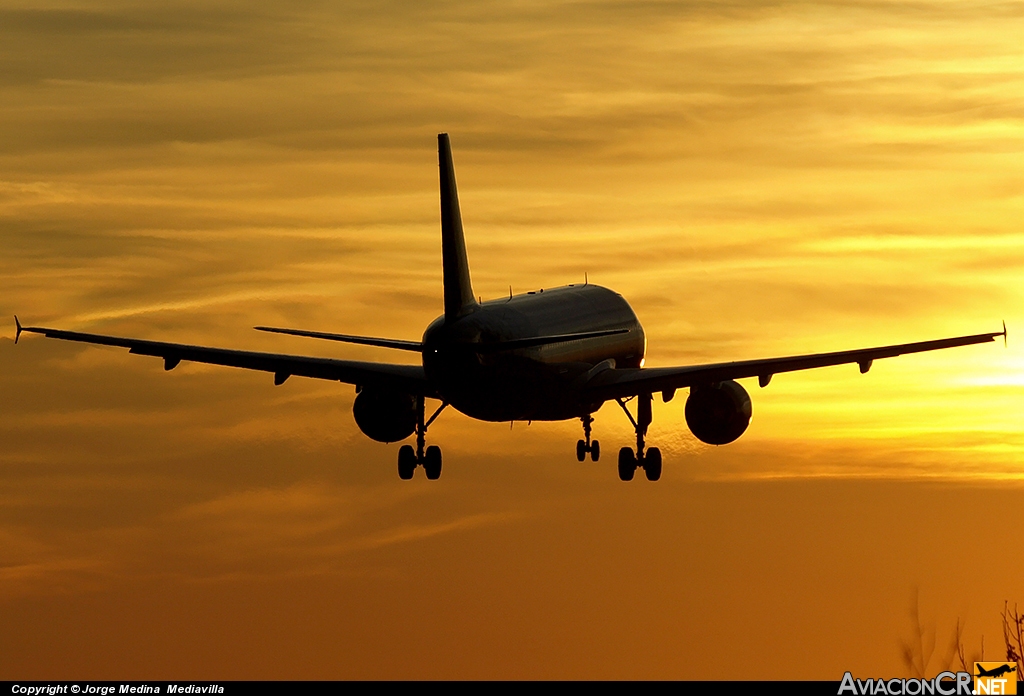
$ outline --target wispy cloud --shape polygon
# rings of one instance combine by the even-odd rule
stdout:
[[[657,405],[650,440],[668,455],[661,488],[614,487],[614,450],[633,436],[614,404],[598,414],[606,461],[580,468],[571,456],[579,424],[485,425],[448,411],[429,431],[446,455],[442,486],[397,486],[393,448],[364,439],[351,419],[352,387],[295,378],[276,388],[265,374],[184,365],[167,374],[157,360],[25,336],[15,349],[9,328],[0,348],[0,594],[37,597],[145,583],[238,583],[365,573],[403,579],[453,572],[484,593],[473,610],[505,627],[532,601],[569,624],[593,609],[622,635],[648,635],[623,617],[648,595],[670,657],[730,645],[716,630],[765,609],[796,636],[822,635],[822,620],[772,601],[748,605],[760,579],[708,550],[706,567],[689,556],[694,545],[737,546],[753,557],[775,543],[747,544],[814,496],[754,515],[746,486],[839,486],[848,493],[862,482],[950,482],[1016,489],[1021,476],[1024,358],[1013,337],[1024,323],[1021,240],[1024,133],[1024,9],[1006,2],[400,2],[102,2],[6,3],[0,10],[0,314],[39,324],[207,344],[378,360],[416,359],[375,349],[256,334],[257,323],[415,339],[440,310],[435,134],[451,131],[476,289],[486,297],[589,279],[616,289],[632,302],[648,332],[650,365],[717,361],[856,347],[1010,328],[1010,343],[879,362],[867,376],[846,368],[778,377],[764,391],[750,384],[756,417],[743,440],[723,448],[707,448],[688,435],[680,401]],[[835,580],[854,617],[884,605],[890,586],[852,587]],[[871,498],[830,532],[843,539],[859,530],[874,550]],[[478,635],[452,619],[464,596],[450,595],[430,621],[459,636]],[[782,548],[794,568],[818,568],[824,543],[811,539],[806,550]],[[759,566],[782,594],[805,581],[771,560]],[[524,604],[491,605],[515,572]],[[694,490],[733,485],[709,508]],[[786,533],[796,539],[822,525],[809,517]],[[567,628],[551,656],[578,644]],[[806,587],[812,606],[836,606]],[[716,612],[685,604],[691,594]]]

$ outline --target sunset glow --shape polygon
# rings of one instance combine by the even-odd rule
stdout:
[[[996,550],[1018,542],[1024,461],[1024,5],[998,2],[512,2],[69,2],[0,2],[0,314],[11,322],[0,345],[0,678],[769,678],[838,680],[846,669],[881,678],[906,673],[899,652],[915,587],[942,653],[958,617],[966,622],[965,639],[998,653],[1002,600],[1024,602],[1024,557]],[[276,388],[267,374],[184,363],[168,374],[158,359],[24,335],[15,347],[13,314],[29,325],[243,349],[409,363],[418,355],[255,332],[261,324],[415,340],[442,310],[436,133],[450,132],[475,290],[486,299],[584,280],[621,292],[645,325],[648,367],[759,358],[902,343],[1010,328],[1008,341],[877,361],[865,376],[852,365],[776,376],[764,390],[745,379],[755,416],[740,441],[717,449],[698,442],[685,427],[682,392],[669,404],[656,397],[649,439],[666,454],[661,482],[618,482],[613,454],[633,433],[614,402],[598,412],[594,431],[605,452],[599,464],[574,460],[580,423],[484,424],[447,410],[428,433],[445,451],[445,475],[437,482],[397,480],[396,449],[364,438],[351,418],[352,387],[297,377]],[[989,552],[1006,561],[982,571],[971,561]]]

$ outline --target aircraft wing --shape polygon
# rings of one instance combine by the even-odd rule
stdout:
[[[587,393],[603,399],[624,398],[642,393],[671,392],[677,389],[743,378],[758,377],[760,386],[766,386],[774,374],[845,364],[858,364],[861,373],[866,373],[874,360],[906,354],[991,342],[998,336],[1006,336],[1005,323],[1002,332],[990,333],[863,349],[785,357],[690,366],[655,368],[610,368],[597,373],[589,380],[584,388]]]
[[[422,366],[379,363],[227,349],[110,336],[38,327],[23,327],[18,323],[18,336],[23,332],[38,333],[50,338],[126,348],[132,353],[163,358],[165,370],[174,369],[182,360],[202,363],[235,367],[273,373],[275,384],[281,384],[292,375],[337,381],[362,386],[379,386],[393,388],[416,395],[434,396],[434,391],[428,383]]]

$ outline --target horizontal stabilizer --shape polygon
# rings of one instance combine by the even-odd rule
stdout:
[[[489,343],[473,344],[473,348],[476,352],[489,353],[521,349],[585,339],[627,333],[627,329],[606,330],[534,337]],[[255,330],[276,333],[382,347],[418,352],[422,352],[422,342],[358,336],[283,328],[256,326]]]
[[[332,333],[281,328],[258,326],[255,329],[260,331],[315,338],[357,344],[397,349],[418,352],[422,352],[422,344],[418,341],[408,341],[404,340],[357,336]]]
[[[605,330],[534,337],[492,343],[474,344],[474,351],[481,353],[488,353],[528,348],[546,345],[627,333],[628,329]]]

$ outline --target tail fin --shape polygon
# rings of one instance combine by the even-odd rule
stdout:
[[[450,143],[448,134],[442,132],[438,137],[442,247],[444,299],[444,312],[446,321],[451,321],[475,309],[478,305],[472,289],[457,191],[455,175]]]

